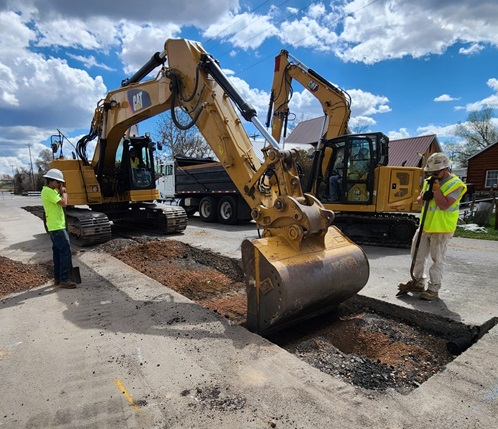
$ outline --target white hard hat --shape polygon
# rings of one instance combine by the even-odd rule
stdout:
[[[51,169],[43,176],[44,178],[53,179],[60,182],[65,182],[63,175],[63,173],[58,169],[52,168],[54,169]]]
[[[441,170],[447,168],[453,164],[444,153],[440,152],[438,153],[433,153],[428,159],[426,167],[423,169],[427,172],[436,172]]]

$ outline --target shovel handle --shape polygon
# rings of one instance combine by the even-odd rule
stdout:
[[[416,260],[421,239],[422,232],[424,226],[430,200],[425,200],[424,203],[423,213],[422,218],[420,222],[416,241],[415,248],[413,252],[412,261],[410,269],[410,275],[412,280],[416,280],[413,273],[414,268]],[[426,192],[432,190],[433,182],[429,182],[429,187]]]

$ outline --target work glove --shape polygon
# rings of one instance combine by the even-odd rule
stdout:
[[[432,176],[427,180],[429,186],[429,190],[435,189],[439,189],[439,182],[437,178],[438,177]]]
[[[433,199],[434,195],[433,191],[432,190],[428,190],[423,193],[422,198],[425,201],[429,201]]]

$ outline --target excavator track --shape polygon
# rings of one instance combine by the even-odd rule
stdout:
[[[66,223],[71,242],[79,246],[87,246],[106,242],[111,239],[111,226],[108,217],[103,213],[86,209],[70,208],[66,208]]]
[[[333,223],[336,226],[347,236],[357,244],[401,248],[410,248],[413,237],[418,227],[418,217],[410,214],[378,213],[345,213],[335,212],[336,217]]]
[[[186,229],[188,218],[186,211],[181,206],[174,206],[158,203],[135,203],[127,205],[124,209],[122,204],[113,208],[108,206],[106,212],[115,225],[121,227],[137,229],[150,232],[162,234],[172,234],[180,232]]]
[[[158,228],[158,232],[165,234],[170,234],[180,232],[186,229],[188,220],[187,212],[181,207],[177,206],[173,206],[162,204],[156,204],[155,207],[148,209],[161,214],[162,211],[163,216],[155,217],[154,220],[155,220],[154,225]]]
[[[103,213],[81,208],[65,208],[66,220],[66,226],[72,243],[81,246],[87,246],[102,243],[111,239],[111,226],[108,217]],[[30,206],[22,208],[40,218],[43,222],[46,230],[44,210],[42,206]]]

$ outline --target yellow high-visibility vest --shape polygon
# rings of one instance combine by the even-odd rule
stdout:
[[[465,183],[455,175],[453,173],[450,178],[445,183],[441,185],[440,190],[444,197],[459,188],[463,188],[463,190],[453,204],[445,210],[440,209],[437,205],[434,198],[429,201],[427,214],[424,222],[423,231],[429,233],[452,233],[455,231],[459,215],[459,203],[467,188]],[[428,180],[426,180],[423,187],[424,192],[429,188]],[[420,215],[422,217],[425,210],[425,204]]]

